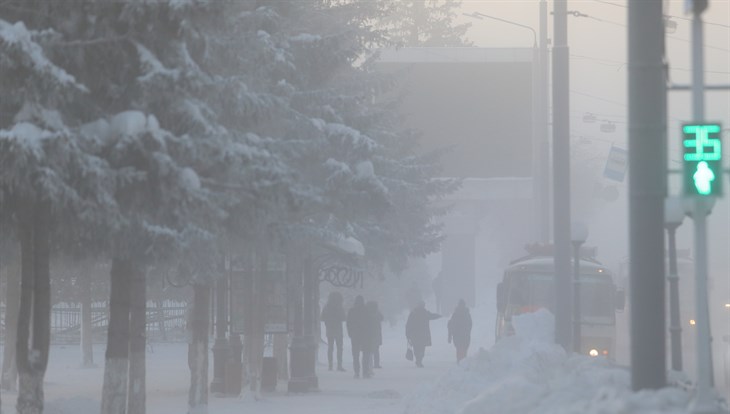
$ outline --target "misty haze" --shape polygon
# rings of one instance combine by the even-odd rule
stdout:
[[[0,0],[0,413],[37,414],[594,414],[619,413],[730,414],[730,167],[724,147],[730,137],[730,0]]]

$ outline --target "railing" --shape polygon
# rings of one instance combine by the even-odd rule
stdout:
[[[167,301],[147,303],[147,319],[146,334],[148,342],[186,341],[186,316],[187,302]],[[52,306],[51,317],[51,342],[57,344],[74,344],[80,342],[81,324],[81,308],[79,304],[60,303]],[[91,318],[92,338],[95,343],[102,343],[106,341],[106,333],[108,325],[108,307],[106,302],[94,302],[91,307]],[[3,304],[0,308],[0,334],[3,344],[5,339],[5,308]]]

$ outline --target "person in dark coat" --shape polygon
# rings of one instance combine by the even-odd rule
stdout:
[[[456,349],[456,353],[457,363],[466,357],[470,342],[470,337],[472,326],[472,320],[468,309],[464,300],[462,298],[459,302],[451,318],[448,323],[448,342],[451,343],[452,341]]]
[[[406,325],[406,336],[414,352],[416,366],[423,367],[422,361],[425,353],[425,348],[431,345],[430,321],[440,318],[441,315],[431,312],[425,309],[425,304],[422,300],[410,313]]]
[[[370,328],[368,341],[370,346],[368,350],[372,356],[372,368],[381,368],[380,363],[380,358],[379,349],[382,344],[382,322],[384,318],[378,307],[378,303],[375,301],[369,301],[366,305],[368,312],[369,322]]]
[[[343,298],[341,293],[335,291],[330,293],[327,302],[322,310],[321,319],[325,326],[326,335],[328,343],[328,364],[330,372],[333,368],[333,353],[336,345],[337,350],[337,371],[345,371],[342,364],[343,342],[343,324],[346,320],[345,311],[343,305]]]
[[[363,377],[368,378],[372,375],[368,362],[370,358],[368,342],[369,322],[368,314],[365,305],[364,298],[359,294],[355,299],[353,307],[349,310],[346,323],[349,336],[351,340],[354,373],[355,379],[360,377],[361,360],[362,361]]]

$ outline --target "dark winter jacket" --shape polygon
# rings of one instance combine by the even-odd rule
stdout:
[[[335,337],[343,337],[343,323],[346,319],[344,308],[341,303],[333,302],[327,302],[327,303],[322,310],[321,316],[321,320],[325,325],[326,331],[326,335],[328,338]]]
[[[429,346],[432,344],[431,340],[430,321],[441,317],[441,315],[428,311],[422,305],[412,310],[408,318],[406,325],[406,336],[413,346]]]
[[[348,313],[346,322],[347,326],[348,335],[351,339],[353,343],[364,344],[368,337],[369,326],[367,310],[361,297],[357,297],[355,303]]]
[[[458,348],[468,348],[470,343],[470,337],[472,326],[472,320],[468,308],[464,305],[459,304],[448,323],[448,332],[449,340],[453,340],[454,345]]]

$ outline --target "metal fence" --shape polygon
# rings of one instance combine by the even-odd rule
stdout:
[[[146,334],[148,342],[185,341],[187,337],[186,332],[186,317],[187,303],[168,300],[157,302],[147,302],[147,317]],[[80,342],[81,324],[81,304],[67,303],[53,305],[51,313],[51,342],[57,344],[76,344]],[[94,302],[91,308],[92,337],[94,342],[101,343],[106,341],[109,314],[107,302]],[[4,324],[5,318],[5,308],[3,304],[0,308],[0,333],[3,343],[6,337]]]

